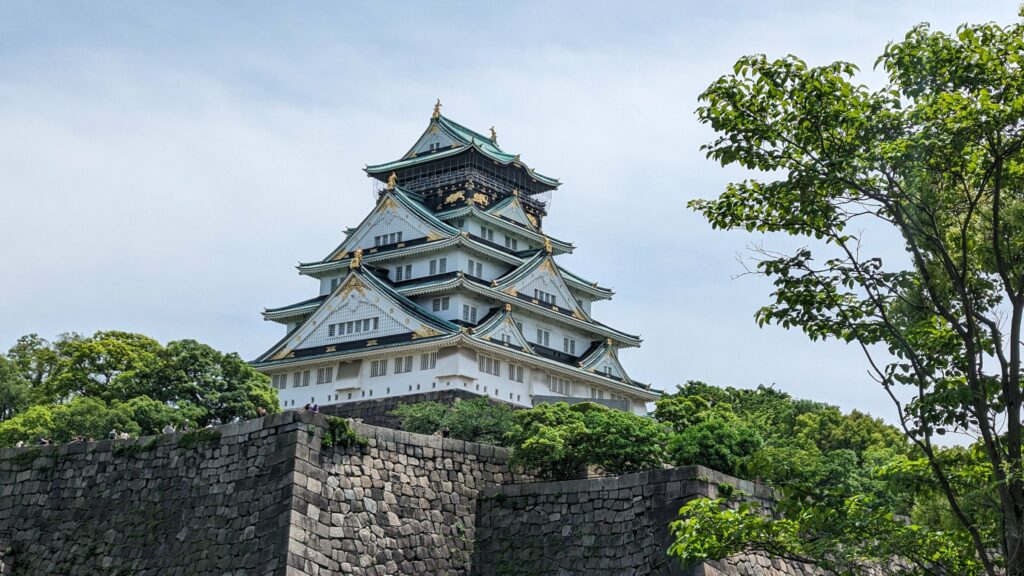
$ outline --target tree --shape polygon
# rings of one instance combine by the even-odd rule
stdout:
[[[621,474],[662,467],[665,458],[664,449],[668,434],[665,425],[651,419],[612,409],[590,402],[584,402],[570,406],[565,403],[543,404],[528,410],[516,411],[513,415],[513,426],[507,437],[513,449],[511,460],[544,478],[565,479],[574,478],[584,466],[595,465],[607,474]]]
[[[507,442],[506,435],[512,426],[512,408],[506,404],[492,401],[487,398],[476,398],[467,400],[459,400],[451,404],[432,401],[401,405],[391,413],[402,418],[402,428],[407,431],[423,434],[431,434],[447,429],[451,438],[469,441],[505,446]]]
[[[168,424],[179,426],[187,421],[201,426],[257,417],[261,408],[270,414],[279,411],[277,395],[266,376],[259,373],[234,353],[225,354],[193,340],[173,341],[164,346],[145,335],[116,331],[102,331],[87,337],[72,333],[62,335],[52,343],[33,334],[22,337],[0,360],[0,445],[12,445],[18,441],[35,441],[42,435],[61,442],[75,436],[102,437],[112,428],[132,434],[155,434]]]
[[[0,356],[0,421],[6,420],[14,416],[30,404],[30,395],[31,389],[28,381],[24,379],[19,369],[7,358]]]
[[[255,370],[235,353],[222,353],[209,346],[193,340],[182,340],[169,342],[166,347],[156,353],[159,362],[152,375],[133,389],[132,394],[124,399],[143,395],[174,404],[189,412],[189,418],[201,426],[257,417],[259,407],[271,413],[279,411],[276,391],[269,386],[269,378]]]
[[[764,440],[756,430],[733,415],[725,413],[712,413],[701,421],[685,428],[670,439],[668,446],[671,463],[678,466],[698,464],[706,466],[727,474],[738,476],[743,475],[743,464],[759,450]]]
[[[1024,575],[1024,469],[1022,465],[1021,360],[1024,307],[1024,51],[1024,25],[962,25],[953,36],[933,31],[925,24],[912,28],[903,41],[889,44],[877,63],[888,75],[888,86],[873,91],[852,81],[858,68],[844,61],[813,68],[794,56],[773,60],[761,55],[740,58],[732,73],[713,83],[701,96],[698,118],[720,134],[704,147],[711,159],[757,171],[751,178],[730,184],[717,199],[690,202],[716,228],[787,233],[819,242],[786,254],[757,248],[755,270],[774,280],[773,300],[756,313],[758,323],[800,328],[812,339],[834,338],[860,346],[875,379],[899,409],[902,430],[922,455],[958,527],[947,541],[969,541],[984,574]],[[934,440],[949,430],[977,436],[999,509],[997,537],[990,539],[958,489]],[[872,251],[864,236],[852,230],[891,228],[903,238],[907,258],[883,263],[884,246]]]

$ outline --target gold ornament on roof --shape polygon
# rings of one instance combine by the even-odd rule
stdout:
[[[433,230],[429,230],[426,235],[427,241],[434,241],[439,240],[443,238],[443,236]]]
[[[549,238],[545,236],[544,239],[544,249],[546,253],[551,254],[552,252],[552,246],[551,242]]]
[[[381,211],[383,212],[388,210],[392,210],[397,208],[397,204],[392,197],[388,196],[381,202],[380,207]]]
[[[440,335],[441,333],[426,326],[421,324],[420,328],[416,330],[413,334],[412,339],[426,338]]]
[[[451,194],[447,196],[444,203],[447,204],[452,204],[459,200],[465,200],[464,191],[460,190]]]
[[[609,346],[612,346],[613,344],[613,342],[611,338],[607,338],[606,340],[606,344]]]
[[[363,250],[359,247],[354,253],[351,261],[349,265],[350,269],[356,269],[360,267],[362,262]]]
[[[531,214],[527,214],[527,218],[534,228],[539,228],[538,222],[536,218]]]
[[[505,307],[504,308],[506,312],[511,312],[512,310],[512,305],[509,303],[505,303]]]
[[[494,126],[493,125],[490,129],[491,138],[491,142],[496,144],[497,136],[496,131]]]
[[[482,206],[486,206],[489,204],[489,200],[487,196],[481,193],[474,193],[471,198],[471,203],[478,204]]]
[[[442,105],[440,99],[438,98],[434,106],[432,117],[434,119],[438,119],[441,114],[441,109]]]
[[[520,193],[518,189],[516,188],[515,187],[512,191],[512,195],[517,198],[520,196]]]
[[[392,172],[388,178],[386,188],[388,190],[393,190],[397,183],[397,176],[395,172]]]

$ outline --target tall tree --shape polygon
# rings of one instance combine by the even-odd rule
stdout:
[[[859,344],[881,389],[898,406],[904,433],[923,453],[939,490],[986,574],[1024,575],[1024,469],[1022,465],[1021,362],[1024,282],[1024,24],[963,25],[952,35],[932,31],[925,23],[912,29],[902,41],[889,44],[877,63],[888,75],[888,85],[877,91],[853,82],[857,67],[844,61],[813,68],[794,56],[773,60],[761,55],[740,58],[732,73],[716,81],[702,94],[697,116],[719,133],[705,148],[710,159],[755,171],[749,179],[729,184],[719,198],[690,202],[716,228],[785,233],[820,241],[787,254],[758,249],[755,269],[774,280],[773,300],[756,313],[758,323],[800,328],[813,339],[834,338]],[[952,429],[978,437],[998,502],[998,537],[991,541],[970,507],[935,445],[935,437]],[[903,239],[907,257],[882,262],[887,246],[871,246],[857,229],[893,228]]]

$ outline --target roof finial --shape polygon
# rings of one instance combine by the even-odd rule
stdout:
[[[393,190],[397,183],[397,176],[395,172],[392,172],[388,178],[386,188],[388,190]]]
[[[353,254],[353,257],[349,265],[350,269],[355,269],[360,268],[362,259],[363,251],[361,248],[357,248]]]
[[[547,253],[550,254],[552,253],[552,245],[550,240],[546,235],[544,238],[544,248]]]
[[[490,129],[490,134],[491,134],[490,138],[492,142],[496,144],[497,138],[497,134],[494,126],[493,125]]]
[[[438,119],[442,113],[440,112],[442,105],[440,99],[438,98],[434,106],[433,110],[432,119]]]
[[[511,312],[512,308],[512,305],[509,303],[505,303],[505,307],[504,307],[506,312]]]

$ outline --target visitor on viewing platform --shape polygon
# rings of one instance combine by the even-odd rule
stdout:
[[[175,432],[175,428],[172,424],[168,424],[163,428],[162,432],[165,434],[170,434]]]
[[[108,434],[108,439],[109,439],[113,440],[118,438],[118,431],[114,427]]]

